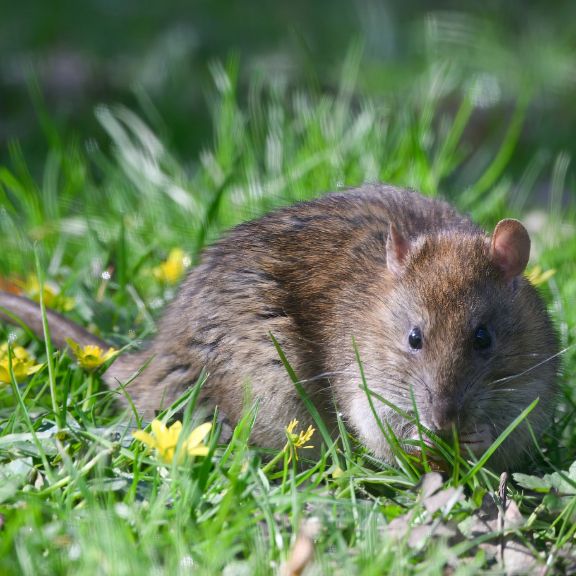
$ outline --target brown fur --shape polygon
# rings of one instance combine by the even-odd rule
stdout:
[[[146,350],[120,358],[105,375],[108,383],[124,382],[152,356],[149,366],[128,388],[138,409],[148,416],[171,403],[195,381],[204,367],[209,375],[202,395],[220,408],[234,424],[243,412],[246,386],[260,405],[252,440],[262,446],[281,447],[285,442],[284,428],[293,417],[305,425],[312,422],[281,362],[268,334],[273,333],[329,426],[334,427],[334,402],[350,427],[376,456],[389,460],[392,455],[370,411],[354,356],[352,338],[356,339],[370,388],[409,413],[413,413],[412,392],[423,424],[443,434],[452,420],[470,447],[481,451],[537,396],[541,402],[529,419],[537,434],[546,426],[555,394],[557,340],[544,307],[533,287],[518,274],[511,279],[505,270],[524,271],[526,251],[520,223],[504,220],[496,245],[468,219],[443,202],[389,186],[371,185],[285,208],[239,226],[205,252],[201,264],[192,270],[161,320],[157,336]],[[529,446],[526,429],[515,431],[495,460],[497,468],[515,464]],[[378,413],[402,439],[415,436],[415,425],[375,400]],[[494,342],[489,354],[473,349],[471,342],[476,325],[487,324]],[[425,346],[416,353],[408,347],[408,335],[413,326],[421,327]],[[509,255],[513,268],[502,268]]]

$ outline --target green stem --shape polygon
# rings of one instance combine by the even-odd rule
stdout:
[[[94,379],[94,375],[91,371],[88,375],[88,386],[82,406],[82,410],[85,412],[89,412],[92,402],[92,398],[95,384]]]
[[[47,358],[48,374],[49,378],[51,399],[53,412],[59,429],[65,428],[65,421],[62,420],[62,416],[58,409],[56,394],[56,388],[53,358],[53,350],[48,323],[47,319],[46,308],[44,300],[44,283],[43,272],[41,267],[37,248],[35,248],[35,261],[39,286],[41,315]]]
[[[288,446],[288,443],[283,449],[274,456],[262,469],[262,471],[266,474],[271,470],[272,470],[277,463],[281,459],[285,456],[285,452]]]

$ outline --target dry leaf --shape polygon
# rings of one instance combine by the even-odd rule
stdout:
[[[399,539],[403,539],[409,531],[410,527],[410,523],[412,519],[412,513],[411,512],[395,518],[386,526],[385,530],[392,538]]]
[[[462,488],[457,488],[449,487],[423,500],[423,504],[427,511],[431,514],[445,507],[450,508],[462,497]]]
[[[441,488],[443,484],[443,480],[441,475],[437,472],[430,472],[423,476],[421,483],[421,495],[420,497],[422,500],[427,498],[437,492]]]
[[[422,546],[426,543],[426,540],[432,537],[441,538],[445,538],[453,544],[462,540],[462,536],[457,527],[452,523],[440,523],[436,525],[427,524],[414,527],[409,534],[408,543],[411,548],[418,548]]]
[[[538,558],[534,556],[531,550],[512,534],[502,537],[500,527],[505,531],[513,530],[522,527],[525,521],[515,501],[509,499],[503,516],[494,500],[488,493],[484,498],[481,507],[471,519],[460,524],[461,530],[470,537],[476,537],[489,534],[494,534],[494,539],[479,546],[488,556],[497,560],[505,574],[509,576],[533,573],[539,564]]]
[[[282,567],[281,572],[282,576],[300,576],[304,570],[312,560],[314,555],[314,541],[320,529],[320,521],[316,518],[311,518],[303,522],[295,542],[288,559]]]

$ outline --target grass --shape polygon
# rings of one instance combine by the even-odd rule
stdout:
[[[92,140],[61,140],[45,111],[39,110],[49,147],[42,175],[32,175],[16,142],[11,147],[11,164],[0,168],[0,270],[5,288],[39,272],[75,305],[65,314],[119,347],[149,336],[164,304],[173,297],[175,286],[153,272],[175,246],[182,249],[197,263],[202,247],[218,238],[229,227],[279,206],[345,186],[377,180],[413,187],[431,195],[442,193],[488,228],[506,214],[536,221],[534,263],[557,272],[541,286],[566,351],[556,423],[539,445],[540,454],[530,476],[517,476],[498,497],[498,478],[486,468],[461,458],[433,491],[419,485],[430,464],[404,454],[395,468],[373,461],[343,429],[336,445],[324,447],[322,458],[299,467],[282,454],[270,467],[270,455],[247,442],[253,411],[247,413],[228,444],[220,444],[216,425],[207,441],[210,455],[166,466],[130,437],[135,425],[114,411],[111,394],[62,350],[47,356],[48,347],[19,328],[2,327],[1,343],[10,337],[46,367],[35,374],[0,387],[0,574],[270,574],[291,558],[296,540],[309,542],[302,527],[314,523],[315,560],[308,565],[306,574],[436,574],[448,570],[458,574],[499,570],[500,523],[483,532],[470,526],[497,505],[506,532],[526,553],[545,573],[573,570],[576,509],[574,456],[576,447],[574,375],[576,311],[576,213],[562,196],[573,177],[564,154],[545,172],[536,158],[517,183],[506,172],[527,109],[522,99],[501,133],[472,150],[464,134],[475,109],[466,93],[457,109],[445,112],[442,85],[451,85],[446,73],[428,72],[414,91],[401,100],[366,101],[354,95],[355,57],[352,53],[338,94],[311,94],[255,78],[246,100],[236,94],[237,63],[214,67],[213,138],[198,159],[184,161],[173,156],[156,134],[153,115],[147,121],[125,108],[99,108],[96,115],[111,141],[110,151],[98,148]],[[552,185],[549,204],[536,214],[532,194],[542,177]],[[189,406],[183,423],[186,434],[194,426],[195,389],[182,401]],[[514,523],[503,513],[503,496],[517,505],[522,519]],[[434,493],[441,505],[431,504]]]

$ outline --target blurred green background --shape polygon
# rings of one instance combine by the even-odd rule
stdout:
[[[471,95],[477,108],[464,136],[471,145],[501,140],[517,101],[529,98],[530,103],[520,139],[510,166],[510,176],[520,176],[528,162],[547,164],[563,152],[573,158],[576,152],[576,3],[572,1],[445,1],[309,0],[241,2],[206,0],[147,3],[134,0],[32,1],[2,0],[0,15],[0,162],[7,163],[16,141],[32,170],[40,169],[55,133],[66,139],[77,137],[81,143],[94,140],[106,148],[107,136],[97,122],[93,109],[100,103],[123,103],[146,119],[184,165],[194,162],[202,148],[211,145],[212,131],[210,108],[214,93],[213,62],[238,58],[240,73],[238,82],[239,100],[246,99],[254,78],[260,77],[312,91],[328,92],[337,90],[347,53],[356,49],[360,55],[359,73],[352,92],[374,99],[397,97],[401,109],[402,98],[417,91],[420,82],[429,89],[431,75],[440,74],[443,106],[456,109],[464,93]],[[541,195],[545,195],[549,173],[541,175]]]

